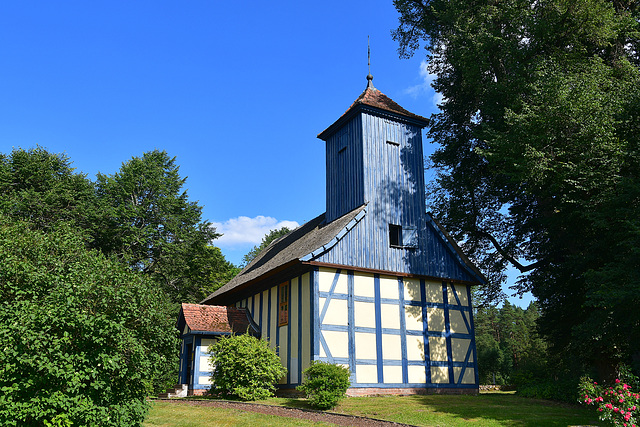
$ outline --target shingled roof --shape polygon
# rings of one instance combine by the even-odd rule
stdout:
[[[180,329],[182,319],[189,328],[191,332],[204,332],[218,335],[251,333],[255,335],[259,332],[259,328],[252,320],[247,310],[244,308],[191,304],[182,303],[181,312],[178,322],[178,329]]]
[[[329,249],[363,218],[366,212],[366,206],[363,205],[327,224],[325,222],[325,213],[297,228],[284,236],[274,241],[268,246],[249,264],[236,276],[226,284],[203,300],[205,304],[219,297],[253,281],[281,267],[296,264],[306,260]]]
[[[351,116],[364,107],[372,107],[376,109],[395,114],[412,120],[423,126],[428,125],[428,119],[410,112],[402,107],[373,86],[370,81],[366,89],[352,104],[338,120],[318,135],[318,138],[325,140],[343,123]]]

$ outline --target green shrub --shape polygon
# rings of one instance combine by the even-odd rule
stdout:
[[[174,371],[177,361],[175,320],[163,294],[156,291],[151,283],[124,265],[110,260],[96,252],[86,250],[83,238],[76,231],[61,225],[57,230],[44,233],[32,230],[23,223],[7,221],[0,216],[0,363],[0,426],[66,426],[71,425],[120,426],[141,425],[147,410],[146,395],[169,379],[165,375]]]
[[[345,397],[348,388],[350,384],[350,373],[348,368],[338,365],[331,364],[327,362],[313,361],[310,367],[304,371],[304,382],[297,388],[306,394],[311,406],[318,409],[330,409],[336,406],[341,398]]]
[[[268,398],[274,394],[276,382],[288,372],[282,365],[278,356],[270,346],[268,342],[248,335],[232,335],[227,337],[223,337],[209,347],[209,351],[213,356],[210,361],[213,368],[211,393],[219,393],[225,396],[237,397],[243,400],[256,400]]]

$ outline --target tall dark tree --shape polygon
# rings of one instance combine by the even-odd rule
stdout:
[[[202,208],[195,202],[189,201],[187,193],[183,188],[186,178],[181,178],[176,160],[163,151],[156,150],[133,158],[122,165],[120,171],[110,176],[97,174],[97,194],[104,216],[96,228],[96,246],[105,253],[114,255],[135,269],[148,275],[158,282],[174,302],[198,302],[212,290],[212,275],[221,273],[218,269],[233,273],[233,268],[210,243],[219,235],[208,221],[202,220]]]
[[[9,154],[0,154],[0,212],[10,218],[27,221],[31,227],[47,231],[60,222],[71,222],[83,229],[89,228],[94,213],[95,201],[93,183],[84,175],[75,172],[68,157],[63,154],[52,154],[40,146],[32,149],[15,149]]]
[[[531,290],[541,303],[540,324],[557,356],[591,365],[599,364],[603,375],[621,361],[629,361],[640,347],[640,294],[637,253],[640,243],[640,178],[638,136],[640,126],[639,79],[640,50],[639,5],[633,1],[586,0],[579,2],[563,0],[472,1],[394,0],[400,15],[400,26],[393,34],[400,44],[400,55],[410,55],[423,41],[428,51],[430,71],[437,76],[433,85],[444,99],[429,128],[429,136],[442,145],[431,158],[439,174],[430,195],[431,208],[492,280],[486,295],[499,299],[505,268],[511,264],[523,273],[517,290]]]

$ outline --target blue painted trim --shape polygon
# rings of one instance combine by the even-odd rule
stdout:
[[[324,350],[326,355],[326,359],[331,363],[336,363],[336,362],[331,353],[328,345],[323,335],[321,334],[320,333],[319,339],[322,346]],[[338,363],[348,364],[348,359],[340,359],[344,361]]]
[[[287,306],[288,310],[287,317],[287,383],[291,385],[291,360],[292,358],[291,353],[291,328],[292,324],[291,313],[292,312],[291,307],[292,300],[291,299],[292,294],[291,287],[293,281],[289,280],[288,291],[288,295]]]
[[[422,331],[407,330],[405,335],[414,336],[421,336],[425,335],[429,337],[437,337],[446,338],[447,336],[446,331],[427,331],[426,333]],[[320,326],[320,330],[323,331],[349,332],[349,326],[341,325],[331,325],[327,324]],[[354,332],[359,333],[363,333],[376,334],[378,329],[370,327],[354,326]],[[402,335],[402,331],[398,329],[382,328],[380,333],[391,335]],[[472,334],[455,333],[450,333],[449,336],[454,339],[472,339]]]
[[[402,379],[403,383],[408,383],[408,368],[407,341],[405,312],[404,295],[404,283],[402,278],[398,276],[398,289],[400,302],[399,306],[400,325],[401,352],[402,362]]]
[[[367,207],[365,206],[343,229],[339,231],[335,237],[328,243],[303,256],[304,257],[299,258],[300,261],[309,261],[327,251],[337,244],[358,222],[363,219],[366,213]]]
[[[472,344],[473,343],[469,342],[469,346],[466,353],[465,358],[464,364],[462,367],[457,383],[461,384],[466,371],[467,365],[468,367],[469,360],[472,350]]]
[[[312,360],[316,360],[319,356],[320,346],[320,328],[319,305],[319,271],[318,267],[314,267],[313,271],[310,274],[310,300],[311,308],[310,312],[311,322],[311,347],[310,352]]]
[[[426,289],[425,280],[421,278],[420,283],[420,290],[422,311],[423,327],[424,358],[425,360],[425,373],[426,383],[430,384],[432,383],[431,376],[431,362],[430,357],[429,336],[428,317],[427,313],[426,294]]]
[[[382,362],[383,358],[382,347],[382,333],[381,310],[381,305],[380,274],[374,274],[374,285],[375,307],[375,323],[376,345],[376,354],[378,362],[377,365],[377,378],[379,383],[383,383],[383,366]]]
[[[349,365],[351,376],[350,380],[353,384],[356,381],[355,374],[355,314],[353,298],[354,292],[354,270],[349,270],[347,271],[348,303],[348,343]]]
[[[471,311],[470,316],[470,325],[471,329],[469,331],[472,337],[471,345],[473,346],[473,365],[474,369],[475,381],[477,387],[479,383],[479,377],[477,359],[477,351],[475,339],[475,328],[474,324],[473,311]],[[467,296],[469,307],[473,306],[472,305],[471,287],[467,285]]]
[[[337,269],[329,291],[326,295],[326,298],[320,316],[320,323],[323,323],[325,316],[329,306],[329,304],[334,294],[335,289],[341,273],[341,269]]]
[[[453,365],[452,347],[451,334],[449,314],[449,310],[445,306],[444,315],[445,324],[446,340],[446,349],[447,353],[448,365],[449,383],[455,383]],[[442,283],[443,301],[448,301],[447,282],[443,281]]]
[[[302,380],[302,276],[298,276],[298,321],[297,323],[298,331],[298,384],[301,384]]]
[[[452,304],[447,304],[436,302],[426,302],[425,300],[426,307],[435,308],[463,311],[471,311],[471,307]],[[375,303],[375,297],[369,297],[353,295],[353,301],[358,302]],[[381,298],[380,300],[381,304],[386,304],[397,305],[401,303],[401,299]],[[346,294],[334,293],[330,295],[332,299],[347,300],[349,296]],[[405,301],[405,305],[410,306],[422,307],[423,305],[421,301]],[[324,298],[329,297],[330,293],[325,291],[319,292],[319,297]]]
[[[196,379],[198,379],[200,375],[199,368],[200,358],[201,354],[200,347],[201,341],[201,337],[196,336],[194,340],[194,347],[192,365],[192,389],[198,389],[203,387],[196,383]]]

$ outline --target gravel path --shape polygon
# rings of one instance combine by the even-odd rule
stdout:
[[[234,409],[284,417],[301,419],[319,422],[331,423],[339,426],[352,427],[396,426],[403,427],[414,427],[407,424],[396,423],[368,418],[318,411],[306,410],[276,406],[250,403],[240,402],[234,402],[219,400],[194,400],[172,399],[157,399],[156,401],[170,402],[176,404],[181,404]]]

